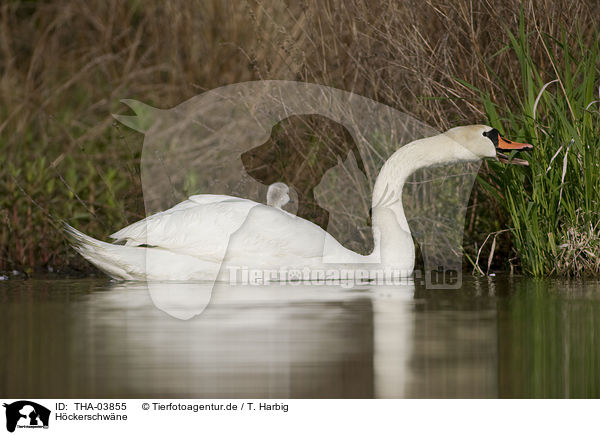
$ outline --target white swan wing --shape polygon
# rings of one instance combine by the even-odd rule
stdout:
[[[320,227],[311,222],[279,209],[254,202],[250,200],[223,195],[196,195],[170,209],[157,213],[130,225],[110,236],[118,241],[124,241],[127,246],[147,245],[175,253],[189,255],[205,261],[222,262],[227,254],[227,259],[257,264],[274,265],[279,263],[292,265],[320,260],[323,256],[325,240],[338,251],[352,256],[357,255],[341,246],[336,240]]]
[[[154,214],[146,218],[129,225],[114,233],[109,236],[117,242],[126,241],[128,245],[133,245],[146,244],[146,242],[141,240],[146,237],[145,228],[150,221],[156,222],[165,216],[184,210],[190,209],[200,205],[223,202],[224,201],[251,201],[249,200],[226,195],[203,194],[190,196],[187,200],[183,201],[168,209]]]
[[[207,201],[203,203],[198,203],[191,198],[167,210],[153,215],[134,223],[111,235],[116,241],[125,241],[127,246],[133,246],[146,245],[196,257],[207,261],[221,261],[225,253],[229,240],[229,236],[240,228],[247,216],[250,209],[258,204],[253,201],[229,197],[216,201]]]
[[[232,196],[226,195],[204,194],[190,196],[187,200],[186,200],[168,209],[161,212],[156,213],[155,215],[162,214],[169,214],[175,211],[178,211],[194,207],[197,205],[216,203],[226,201],[249,201],[249,200]]]
[[[200,194],[196,195],[190,196],[188,200],[180,204],[182,204],[188,201],[195,204],[206,204],[227,201],[252,201],[247,199],[227,195],[207,194]]]
[[[250,264],[261,264],[267,266],[287,265],[292,266],[312,264],[311,262],[321,262],[323,256],[325,239],[330,246],[335,246],[339,252],[345,252],[351,255],[357,255],[343,247],[330,235],[316,224],[280,209],[260,204],[250,210],[247,218],[237,232],[232,236],[227,253],[227,259],[234,262],[239,259],[244,260]]]

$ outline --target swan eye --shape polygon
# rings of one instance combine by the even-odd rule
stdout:
[[[483,135],[491,140],[495,147],[498,147],[499,137],[499,133],[497,129],[494,128],[490,130],[482,133]]]

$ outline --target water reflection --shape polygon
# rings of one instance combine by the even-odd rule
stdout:
[[[214,285],[212,282],[149,282],[144,284],[131,284],[123,283],[114,285],[114,289],[126,289],[130,287],[142,288],[146,287],[155,306],[162,311],[177,319],[184,320],[188,320],[202,313],[206,308],[210,302]]]
[[[600,397],[600,287],[597,282],[567,286],[551,281],[497,280],[467,280],[460,291],[430,291],[417,287],[363,287],[348,290],[329,286],[215,287],[212,294],[199,287],[168,285],[120,284],[99,280],[12,281],[0,283],[0,393],[5,397],[435,397]]]
[[[600,397],[600,286],[598,282],[576,283],[547,282],[539,280],[514,281],[515,290],[511,297],[499,299],[498,316],[498,328],[502,333],[498,335],[498,351],[503,357],[498,372],[499,397],[522,397],[534,396],[554,398],[571,397]]]

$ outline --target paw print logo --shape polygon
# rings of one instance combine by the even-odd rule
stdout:
[[[302,271],[293,269],[288,271],[287,281],[291,284],[293,285],[297,285],[301,283],[303,278],[303,276]]]

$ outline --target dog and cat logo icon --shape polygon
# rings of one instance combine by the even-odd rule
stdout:
[[[51,411],[45,407],[32,401],[22,400],[8,404],[4,404],[6,416],[6,429],[10,432],[14,432],[16,428],[23,429],[21,428],[30,429],[48,428]]]

